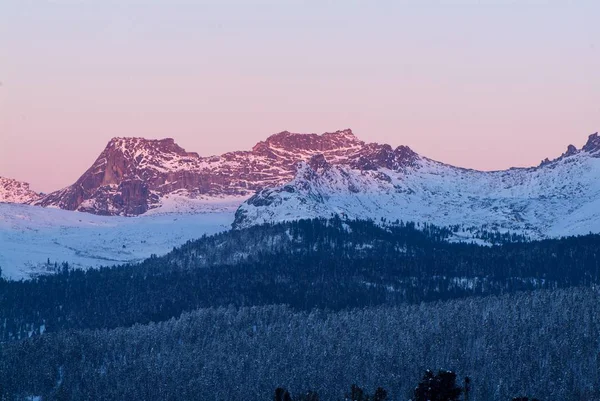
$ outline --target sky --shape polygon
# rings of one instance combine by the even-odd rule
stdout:
[[[544,157],[558,157],[571,143],[581,148],[589,134],[600,131],[600,0],[470,0],[358,1],[352,0],[284,1],[220,0],[216,1],[148,0],[0,0],[0,175],[30,182],[33,189],[47,192],[72,184],[93,162],[113,136],[170,137],[187,150],[207,156],[233,150],[246,150],[273,133],[284,131],[321,133],[350,127],[364,141],[409,146],[422,155],[455,165],[486,170],[538,164]]]

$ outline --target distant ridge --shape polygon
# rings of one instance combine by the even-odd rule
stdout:
[[[438,225],[457,225],[471,228],[483,225],[492,230],[514,230],[535,237],[600,231],[600,137],[594,132],[581,149],[569,144],[564,154],[553,160],[545,159],[539,166],[487,172],[455,167],[421,156],[408,147],[363,142],[349,129],[321,134],[302,134],[283,131],[258,142],[251,150],[229,152],[222,155],[204,157],[181,148],[172,138],[153,140],[141,138],[113,138],[88,170],[72,185],[44,196],[31,191],[26,184],[4,179],[0,201],[32,204],[104,215],[135,216],[173,204],[175,198],[180,210],[190,203],[186,201],[214,203],[225,201],[234,208],[240,205],[234,225],[240,227],[263,223],[310,217],[329,217],[336,214],[350,218],[359,218],[429,222]]]
[[[580,150],[570,144],[565,153],[553,160],[545,160],[539,166],[486,172],[455,167],[417,155],[408,148],[393,149],[378,144],[377,150],[346,164],[330,164],[326,157],[316,156],[307,162],[300,162],[294,179],[283,185],[262,190],[242,204],[237,212],[234,227],[241,228],[254,225],[306,218],[326,218],[337,215],[350,219],[367,219],[384,222],[400,220],[454,227],[458,237],[472,238],[472,232],[479,230],[522,233],[533,239],[600,232],[600,139],[596,133],[589,136],[587,143]]]
[[[373,169],[379,166],[399,166],[419,157],[407,147],[400,147],[394,150],[389,145],[367,144],[356,137],[350,129],[320,135],[291,133],[286,131],[275,134],[256,144],[251,151],[235,151],[218,156],[202,157],[194,152],[187,152],[175,143],[174,139],[150,140],[139,138],[113,138],[93,164],[73,185],[47,195],[32,203],[42,206],[49,206],[104,215],[138,215],[161,205],[161,198],[170,194],[193,199],[233,197],[239,198],[239,204],[258,190],[283,184],[294,177],[297,162],[310,160],[313,156],[321,155],[327,159],[328,163],[350,165],[356,168]]]

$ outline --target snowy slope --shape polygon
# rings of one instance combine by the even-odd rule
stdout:
[[[233,220],[234,209],[239,205],[240,199],[223,199],[222,203],[213,201],[208,203],[173,196],[163,199],[163,207],[138,217],[102,216],[58,209],[16,204],[0,203],[0,266],[4,278],[19,279],[52,272],[56,261],[59,265],[66,260],[71,266],[83,268],[140,261],[154,254],[161,255],[191,239],[229,229]],[[187,213],[177,212],[186,209]]]
[[[461,225],[466,228],[519,232],[534,238],[539,238],[600,232],[600,138],[595,133],[580,151],[571,146],[559,159],[543,162],[539,167],[511,169],[503,171],[485,172],[459,168],[421,157],[396,169],[380,167],[368,170],[329,164],[322,160],[317,163],[301,163],[295,178],[289,184],[260,191],[241,206],[236,214],[235,227],[244,227],[263,223],[314,217],[330,217],[335,214],[350,218],[386,219],[433,223],[440,226]]]

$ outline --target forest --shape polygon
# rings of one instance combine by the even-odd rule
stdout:
[[[511,400],[515,397],[524,396],[545,400],[575,401],[600,399],[600,319],[600,290],[588,288],[571,288],[408,305],[368,307],[342,311],[321,310],[297,311],[287,306],[225,307],[200,309],[163,322],[109,330],[103,329],[50,333],[3,344],[0,353],[0,385],[7,399],[22,399],[28,396],[42,396],[44,400],[92,399],[97,400],[197,400],[271,400],[276,387],[286,388],[293,395],[314,391],[323,400],[341,400],[354,383],[372,395],[379,386],[387,390],[389,400],[409,400],[425,369],[446,369],[471,379],[470,400]]]
[[[345,222],[335,220],[308,220],[235,230],[190,242],[162,257],[153,257],[139,264],[108,267],[86,271],[69,269],[67,263],[59,267],[59,272],[24,281],[0,281],[0,340],[15,340],[37,334],[41,331],[52,332],[68,329],[114,328],[167,320],[184,312],[206,307],[286,304],[297,310],[326,309],[338,310],[368,306],[426,302],[538,289],[596,285],[600,281],[600,236],[596,235],[532,242],[512,241],[492,246],[447,242],[450,230],[429,226],[417,227],[409,223],[385,227],[366,221]]]
[[[47,263],[53,273],[22,281],[0,281],[0,399],[17,400],[38,396],[45,400],[73,399],[272,400],[275,388],[286,388],[296,399],[303,394],[317,394],[320,400],[341,400],[353,384],[374,396],[380,386],[390,400],[407,400],[414,396],[414,387],[427,369],[448,369],[472,380],[470,400],[509,400],[524,396],[544,400],[600,400],[600,310],[599,295],[600,235],[591,235],[533,242],[510,233],[477,235],[491,240],[485,245],[452,240],[461,227],[444,228],[400,222],[378,224],[368,221],[335,220],[305,220],[234,230],[188,242],[163,257],[154,256],[140,263],[86,270],[71,269],[67,263]]]

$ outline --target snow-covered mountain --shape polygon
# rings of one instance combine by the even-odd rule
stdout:
[[[582,150],[570,145],[565,153],[555,160],[544,160],[539,166],[530,168],[514,168],[502,171],[485,172],[455,167],[420,156],[406,148],[394,151],[389,148],[380,148],[378,155],[362,158],[362,163],[336,164],[330,163],[326,156],[317,155],[307,162],[301,162],[293,181],[277,187],[263,189],[244,203],[237,211],[234,226],[239,228],[262,223],[317,217],[330,217],[335,214],[348,218],[399,220],[431,223],[442,226],[459,225],[467,229],[480,229],[518,232],[536,238],[600,232],[600,138],[597,133],[591,135]]]
[[[256,145],[252,150],[205,158],[185,151],[170,139],[154,141],[135,138],[113,138],[95,163],[74,185],[43,197],[17,181],[0,178],[0,266],[7,277],[20,278],[52,270],[54,262],[66,261],[75,266],[86,267],[141,260],[153,253],[160,254],[190,239],[232,227],[240,228],[262,223],[337,215],[346,218],[399,220],[431,223],[441,226],[460,226],[457,237],[473,238],[473,230],[513,231],[537,238],[600,232],[600,137],[593,133],[581,150],[571,145],[558,159],[544,161],[537,167],[485,172],[455,167],[420,156],[407,147],[365,143],[356,138],[349,129],[321,135],[279,133]],[[71,210],[108,215],[141,215],[136,217],[96,216]],[[10,203],[29,203],[52,207],[46,208]]]
[[[36,205],[57,207],[62,209],[83,211],[103,215],[138,215],[161,206],[162,200],[168,193],[191,199],[204,199],[208,202],[225,198],[238,198],[238,205],[259,189],[279,185],[293,178],[295,165],[298,161],[307,160],[316,154],[323,154],[331,162],[348,163],[351,157],[372,151],[372,147],[357,139],[349,129],[321,135],[311,134],[294,134],[286,131],[271,136],[255,145],[251,151],[239,151],[227,153],[220,156],[202,157],[194,152],[187,152],[175,143],[173,139],[151,140],[140,138],[113,138],[91,167],[71,186],[52,193],[35,202]]]
[[[42,197],[42,195],[30,189],[28,183],[23,182],[8,178],[0,177],[0,203],[30,203],[36,201]]]

